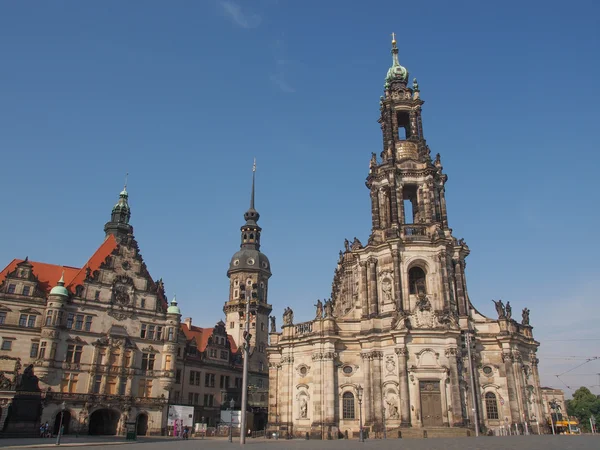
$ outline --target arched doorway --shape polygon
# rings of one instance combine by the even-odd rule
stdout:
[[[92,413],[89,420],[89,435],[117,435],[117,428],[120,417],[120,413],[114,410],[106,409],[99,409]]]
[[[69,434],[69,427],[71,420],[71,413],[66,409],[63,413],[62,421],[62,425],[64,428],[63,434]],[[53,435],[57,435],[59,430],[59,426],[61,425],[61,411],[58,411],[55,417],[53,431]]]
[[[144,436],[147,434],[148,426],[148,415],[143,413],[138,415],[137,419],[136,432],[138,436]]]

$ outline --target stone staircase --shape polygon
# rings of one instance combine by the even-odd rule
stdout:
[[[393,438],[436,438],[465,437],[474,436],[474,432],[468,428],[452,427],[429,427],[425,428],[399,428],[387,431],[387,435],[388,439]]]

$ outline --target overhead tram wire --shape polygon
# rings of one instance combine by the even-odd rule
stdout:
[[[556,375],[557,379],[563,383],[568,389],[572,389],[570,386],[565,383],[565,381],[560,378],[562,376],[592,361],[600,359],[599,357],[591,357],[593,358],[589,358],[584,362],[560,374]]]

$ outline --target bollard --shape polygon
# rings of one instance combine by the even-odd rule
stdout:
[[[423,438],[428,438],[427,431],[428,430],[423,430]]]
[[[348,440],[347,439],[349,438],[349,434],[347,429],[344,434],[344,439]]]
[[[309,434],[307,431],[305,434],[305,440],[309,440]]]
[[[398,438],[400,439],[402,438],[402,434],[401,430],[398,430]]]

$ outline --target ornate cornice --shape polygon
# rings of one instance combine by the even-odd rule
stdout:
[[[335,352],[319,352],[317,353],[313,353],[312,355],[312,359],[313,361],[324,360],[333,360],[339,355]]]

